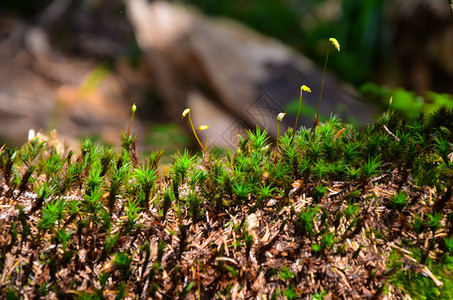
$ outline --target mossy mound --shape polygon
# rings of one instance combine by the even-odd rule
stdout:
[[[403,121],[393,113],[384,114],[379,121],[360,132],[334,118],[314,129],[303,128],[296,132],[289,131],[279,139],[278,148],[274,150],[266,132],[257,129],[240,140],[237,151],[220,158],[209,152],[194,157],[186,151],[175,156],[173,166],[158,167],[160,152],[152,153],[144,163],[139,162],[132,136],[123,135],[123,149],[118,150],[84,141],[79,154],[64,149],[61,153],[51,142],[35,139],[18,149],[3,148],[0,154],[1,177],[0,202],[0,293],[9,299],[37,297],[74,299],[169,298],[209,299],[214,298],[343,298],[377,298],[385,294],[391,300],[405,297],[453,299],[453,215],[452,211],[453,161],[453,111],[442,109],[427,118],[421,117],[411,121]]]

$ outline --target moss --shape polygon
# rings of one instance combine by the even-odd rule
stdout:
[[[390,111],[361,132],[335,118],[314,128],[291,129],[279,138],[279,146],[274,148],[267,132],[258,128],[239,141],[238,150],[223,157],[205,149],[199,157],[187,151],[176,154],[170,168],[159,168],[160,152],[153,153],[143,164],[135,158],[134,135],[123,135],[126,142],[121,150],[102,146],[85,139],[79,153],[68,152],[60,153],[50,144],[33,140],[19,149],[2,148],[0,155],[2,217],[0,221],[0,274],[6,281],[0,288],[0,293],[14,295],[17,287],[33,296],[56,294],[64,298],[77,289],[87,297],[97,297],[108,291],[116,290],[118,297],[122,295],[175,297],[185,295],[212,297],[216,295],[255,297],[254,282],[260,282],[258,292],[269,296],[302,297],[369,297],[387,293],[390,298],[403,297],[448,299],[452,297],[452,205],[451,188],[453,184],[452,139],[451,127],[443,126],[453,119],[453,110],[441,110],[428,117],[403,121]]]

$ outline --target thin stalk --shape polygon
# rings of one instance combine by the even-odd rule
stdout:
[[[286,114],[287,113],[279,113],[277,117],[277,131],[276,146],[274,158],[274,162],[276,165],[277,161],[278,143],[279,137],[279,125],[280,123],[283,119]]]
[[[277,124],[277,131],[276,146],[274,159],[275,165],[277,161],[277,156],[278,148],[279,144],[278,146],[279,134],[279,121]]]
[[[190,124],[191,124],[192,129],[195,136],[199,144],[204,152],[206,152],[206,148],[203,145],[198,137],[198,136],[195,129],[193,125],[193,123],[191,119],[190,110],[189,108],[188,108],[183,111],[182,115],[183,119],[186,115],[188,115]]]
[[[208,130],[209,128],[209,126],[207,125],[202,125],[198,127],[197,130],[201,131]],[[208,132],[206,132],[205,148],[203,149],[207,149],[208,147]]]
[[[203,151],[206,151],[205,147],[203,145],[198,137],[198,136],[192,122],[190,113],[190,111],[188,115],[190,123],[193,130],[195,136],[198,142],[202,148]]]
[[[315,118],[314,124],[314,128],[316,128],[319,124],[319,117],[320,105],[322,97],[324,84],[325,80],[325,76],[326,70],[329,54],[329,49],[328,47],[326,58],[323,72],[322,83],[321,89],[320,96],[318,104],[317,112]]]
[[[293,138],[297,129],[298,120],[299,116],[301,107],[302,97],[302,87],[300,93],[300,98],[299,103],[298,110],[296,118],[295,125],[293,132]]]
[[[314,126],[315,130],[316,128],[319,124],[319,117],[320,105],[322,97],[324,84],[326,71],[327,65],[330,50],[330,46],[327,50],[326,58],[323,72],[322,83],[319,101],[317,111],[314,122]],[[340,45],[338,41],[334,38],[330,38],[329,41],[339,52],[340,50]]]
[[[131,126],[135,115],[136,107],[135,103],[134,103],[131,109],[132,111],[132,115],[129,126],[128,127],[127,134],[129,138],[130,135],[130,128]]]
[[[302,101],[302,95],[303,91],[305,91],[311,93],[311,89],[305,85],[302,85],[300,89],[300,97],[298,110],[296,118],[295,125],[293,132],[293,139],[297,130],[298,119],[300,114],[301,105]],[[318,109],[319,111],[319,108]]]

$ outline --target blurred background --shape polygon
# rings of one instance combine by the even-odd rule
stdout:
[[[60,140],[75,144],[81,137],[90,136],[102,142],[118,146],[120,142],[120,131],[126,131],[130,120],[132,103],[136,102],[138,107],[132,130],[137,135],[140,151],[147,152],[164,148],[169,155],[185,147],[196,149],[187,119],[180,119],[183,108],[190,107],[195,127],[209,124],[210,130],[200,133],[210,146],[234,147],[238,135],[255,126],[266,127],[275,138],[276,132],[275,116],[282,111],[287,111],[286,126],[293,127],[299,101],[300,85],[307,84],[313,93],[303,95],[302,118],[298,125],[311,126],[317,108],[326,54],[329,50],[328,69],[320,113],[323,120],[336,113],[344,120],[362,126],[388,107],[390,98],[393,97],[392,107],[407,118],[431,112],[441,106],[453,107],[453,15],[449,0],[304,0],[237,0],[221,1],[199,0],[174,1],[117,0],[1,0],[0,5],[0,143],[16,147],[26,142],[29,129],[41,130],[44,134],[56,128]],[[338,53],[327,41],[334,36],[342,45]]]

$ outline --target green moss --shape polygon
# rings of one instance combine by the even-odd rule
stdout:
[[[4,148],[0,153],[1,195],[5,207],[14,207],[11,217],[1,219],[0,258],[0,269],[11,282],[0,286],[0,292],[14,296],[14,286],[67,296],[63,291],[77,289],[79,285],[67,286],[62,274],[54,271],[67,268],[69,272],[85,272],[85,265],[99,273],[89,273],[96,288],[85,297],[99,295],[108,290],[117,290],[117,296],[135,292],[152,296],[162,292],[170,296],[204,294],[208,297],[234,291],[235,279],[246,291],[250,265],[277,287],[270,294],[293,298],[317,295],[321,297],[334,295],[339,277],[308,262],[347,258],[365,274],[361,282],[378,294],[387,291],[422,299],[453,297],[453,282],[451,189],[453,185],[452,134],[453,111],[442,109],[426,118],[403,120],[391,111],[360,132],[335,117],[313,129],[302,128],[293,134],[292,129],[280,137],[278,149],[274,147],[267,132],[258,128],[239,140],[238,149],[223,156],[206,150],[199,157],[187,151],[175,153],[171,167],[159,167],[160,152],[155,152],[142,164],[134,157],[135,149],[132,143],[120,150],[99,145],[88,139],[84,139],[79,153],[67,152],[59,153],[51,145],[33,140],[19,149]],[[385,270],[363,264],[362,256],[369,255],[374,247],[379,247],[376,259],[385,260]],[[312,272],[323,288],[302,290],[297,282]],[[42,274],[49,274],[49,285],[40,285],[27,279]],[[220,285],[210,285],[208,279],[214,273]],[[426,272],[426,266],[443,285],[438,285]],[[26,253],[27,261],[18,261],[15,253]],[[10,257],[16,257],[16,268],[11,269]],[[123,136],[129,142],[134,142],[135,136]],[[306,264],[296,260],[303,254]]]

